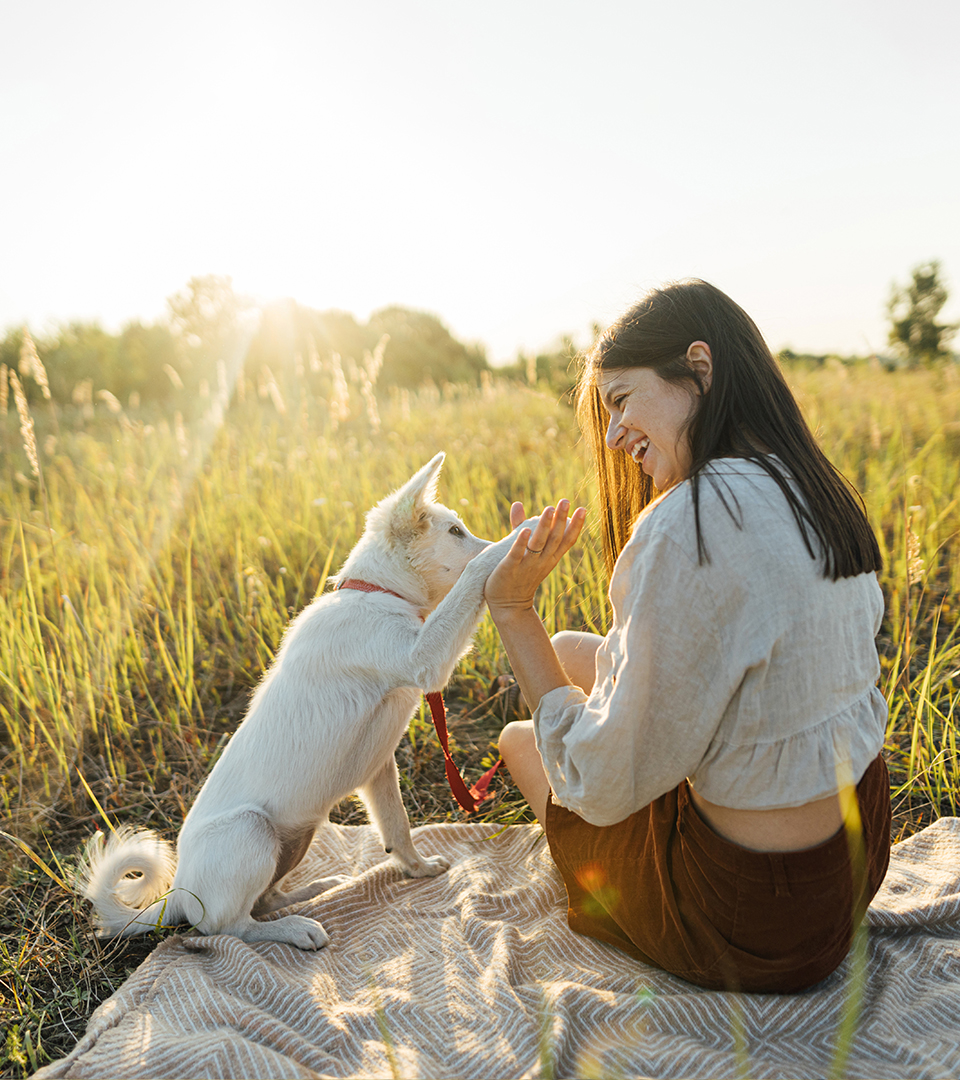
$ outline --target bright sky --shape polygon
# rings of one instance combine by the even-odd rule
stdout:
[[[954,0],[580,0],[299,0],[133,3],[128,0],[0,0],[0,147],[0,331],[25,321],[38,333],[70,318],[97,319],[113,330],[134,316],[152,322],[192,275],[231,274],[236,289],[263,301],[286,295],[315,308],[342,307],[364,320],[377,307],[397,303],[434,312],[462,339],[483,341],[494,363],[572,333],[584,342],[591,321],[609,322],[651,285],[682,276],[705,276],[753,314],[774,348],[861,353],[886,347],[886,296],[917,262],[939,257],[953,296],[943,316],[960,319],[960,5]]]

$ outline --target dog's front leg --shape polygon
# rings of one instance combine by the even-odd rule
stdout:
[[[358,791],[382,839],[385,851],[393,857],[400,866],[406,876],[413,878],[435,876],[450,867],[449,860],[441,856],[420,856],[413,844],[407,814],[402,802],[398,772],[395,760],[392,756]]]

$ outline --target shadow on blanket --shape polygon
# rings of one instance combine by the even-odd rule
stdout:
[[[319,916],[332,936],[329,947],[311,955],[273,942],[251,947],[231,937],[170,937],[94,1015],[73,1053],[41,1070],[36,1077],[354,1077],[697,1076],[820,1077],[833,1072],[840,1052],[847,1076],[914,1077],[960,1076],[960,818],[945,818],[895,848],[886,882],[870,910],[864,962],[848,958],[842,969],[809,992],[787,996],[756,996],[703,991],[567,930],[564,890],[538,826],[516,826],[489,840],[495,827],[463,824],[426,826],[415,831],[421,851],[447,855],[454,865],[438,878],[411,881],[387,865],[372,828],[332,826],[318,837],[299,872],[304,880],[349,869],[358,876],[302,908]]]

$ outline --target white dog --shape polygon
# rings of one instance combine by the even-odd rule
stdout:
[[[440,454],[369,512],[363,534],[334,581],[358,579],[387,591],[340,590],[319,595],[289,626],[277,655],[253,696],[247,715],[203,786],[182,827],[175,856],[171,845],[148,830],[123,828],[105,842],[99,833],[86,845],[77,885],[93,905],[101,934],[131,936],[159,926],[188,922],[205,934],[232,934],[248,942],[280,941],[305,949],[320,949],[329,939],[319,921],[293,914],[264,922],[253,918],[311,898],[344,878],[323,879],[289,893],[281,890],[282,879],[302,861],[316,830],[339,800],[357,790],[388,851],[408,877],[436,876],[449,866],[446,858],[421,856],[414,847],[402,801],[394,753],[418,703],[420,692],[441,689],[467,647],[482,613],[485,580],[509,548],[515,533],[495,544],[472,536],[454,512],[434,501],[444,454]]]

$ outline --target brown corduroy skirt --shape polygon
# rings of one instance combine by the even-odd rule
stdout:
[[[697,813],[686,782],[623,821],[607,828],[594,826],[550,799],[544,824],[551,852],[566,884],[569,901],[568,921],[572,929],[615,946],[637,958],[706,988],[789,993],[810,987],[834,971],[849,951],[855,930],[883,879],[889,860],[891,812],[889,782],[886,764],[879,756],[868,768],[856,788],[862,826],[860,834],[844,829],[817,847],[785,853],[751,851],[721,838]]]

